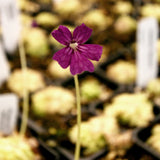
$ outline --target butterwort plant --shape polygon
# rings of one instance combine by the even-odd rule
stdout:
[[[102,52],[102,46],[95,44],[83,44],[90,38],[92,31],[92,30],[83,23],[75,28],[72,34],[68,28],[62,25],[60,25],[58,29],[53,31],[51,34],[58,42],[64,45],[64,48],[63,48],[55,53],[54,52],[53,59],[57,61],[62,68],[66,69],[64,68],[70,67],[70,71],[71,73],[74,77],[76,91],[77,109],[77,126],[78,124],[77,140],[75,152],[75,160],[79,160],[80,154],[80,135],[81,115],[81,110],[80,95],[78,78],[78,74],[80,74],[85,71],[93,72],[94,70],[94,66],[90,60],[100,61],[98,60],[100,59]]]

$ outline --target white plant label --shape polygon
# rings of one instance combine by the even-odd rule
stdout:
[[[5,48],[9,53],[13,53],[17,46],[19,40],[20,32],[20,14],[17,5],[17,0],[0,0],[0,15],[2,30],[2,35],[3,41]]]
[[[0,97],[0,132],[4,134],[11,134],[14,130],[15,129],[18,115],[18,97],[14,94],[1,94]]]
[[[145,18],[140,21],[138,25],[137,36],[137,56],[136,60],[137,66],[137,86],[141,87],[145,87],[148,83],[151,80],[157,77],[158,71],[158,55],[157,50],[158,32],[158,23],[156,19],[151,17],[149,18]]]
[[[10,74],[10,69],[6,56],[2,47],[2,45],[0,42],[0,87],[4,81],[7,80]]]

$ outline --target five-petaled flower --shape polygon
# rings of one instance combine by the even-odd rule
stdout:
[[[83,44],[89,39],[90,35],[91,37],[92,29],[88,28],[85,24],[81,24],[81,25],[76,27],[72,34],[67,27],[60,25],[58,29],[53,31],[52,34],[53,37],[59,42],[64,45],[65,45],[65,47],[54,54],[53,59],[57,61],[61,66],[62,68],[66,68],[69,66],[70,66],[70,70],[72,75],[79,74],[85,71],[93,72],[94,71],[94,67],[93,65],[88,59],[97,61],[100,59],[102,52],[102,46],[94,44]]]

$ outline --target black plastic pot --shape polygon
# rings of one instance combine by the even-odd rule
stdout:
[[[42,148],[42,153],[45,154],[45,153],[48,154],[46,157],[50,156],[54,157],[55,155],[55,160],[61,159],[66,160],[74,160],[74,150],[75,146],[67,139],[65,134],[64,137],[60,138],[60,142],[58,142],[59,137],[58,137],[55,135],[49,135],[47,128],[37,125],[37,124],[34,120],[30,119],[28,119],[28,128],[35,137],[37,137],[38,140],[40,144],[40,148]],[[106,148],[104,148],[99,151],[91,155],[87,156],[81,156],[80,160],[95,160],[100,158],[104,156],[108,151],[108,149]],[[74,115],[66,117],[66,125],[70,127],[74,124],[76,123],[76,115]],[[92,111],[89,110],[87,112],[83,107],[82,110],[82,120],[84,120],[88,118],[88,116],[95,116],[92,109]],[[52,140],[56,142],[56,145],[53,147],[49,146],[48,142]],[[51,159],[47,159],[45,160],[49,160]],[[64,129],[60,130],[63,131],[63,130]],[[20,117],[21,119],[21,114]]]
[[[158,116],[149,126],[142,128],[138,128],[134,130],[133,135],[132,137],[135,144],[148,154],[152,156],[155,160],[160,160],[160,153],[147,144],[146,141],[150,136],[151,135],[151,131],[154,125],[158,124],[159,122],[160,124],[160,116]]]
[[[38,139],[39,144],[39,148],[40,152],[43,156],[44,158],[45,156],[45,160],[61,160],[60,157],[60,155],[57,151],[57,150],[49,148],[46,144],[45,142],[40,139]]]
[[[79,160],[98,160],[98,159],[103,157],[103,156],[107,154],[108,151],[107,148],[103,148],[105,149],[102,149],[99,151],[89,156],[79,158],[81,159]],[[65,148],[61,147],[57,147],[57,149],[59,152],[62,158],[66,160],[74,160],[74,154],[70,152],[70,151]]]
[[[46,157],[51,156],[55,156],[57,158],[56,160],[60,159],[58,158],[65,160],[74,160],[74,150],[75,146],[68,140],[67,141],[66,137],[61,137],[65,139],[58,143],[61,143],[59,144],[57,143],[54,147],[50,146],[48,143],[48,141],[52,140],[56,142],[56,136],[48,135],[48,134],[47,130],[39,126],[37,126],[35,122],[29,119],[28,124],[28,128],[30,129],[34,136],[39,137],[37,138],[41,146],[40,147],[42,146],[42,150],[44,147],[44,152],[48,153],[49,155]],[[107,147],[106,147],[93,154],[86,156],[81,156],[80,160],[97,160],[107,154],[108,150]],[[72,118],[68,120],[71,121],[73,121],[72,120],[76,122],[76,115],[75,117],[70,117]],[[48,160],[50,159],[45,159]],[[45,151],[46,150],[48,151]]]
[[[39,134],[45,133],[45,130],[44,129],[37,126],[33,121],[29,119],[28,122],[27,129],[27,133],[28,131],[30,135],[36,138],[39,144],[38,149],[40,153],[44,159],[45,160],[61,160],[60,157],[60,156],[57,150],[52,148],[51,150],[50,147],[47,146],[45,142],[40,139],[38,135]],[[21,116],[22,118],[21,114],[19,114],[18,121],[18,129],[20,124],[21,120]]]

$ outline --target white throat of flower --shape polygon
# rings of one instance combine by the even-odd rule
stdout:
[[[76,49],[78,45],[78,43],[74,42],[76,43],[70,43],[69,47],[70,46],[73,50],[77,50]]]

